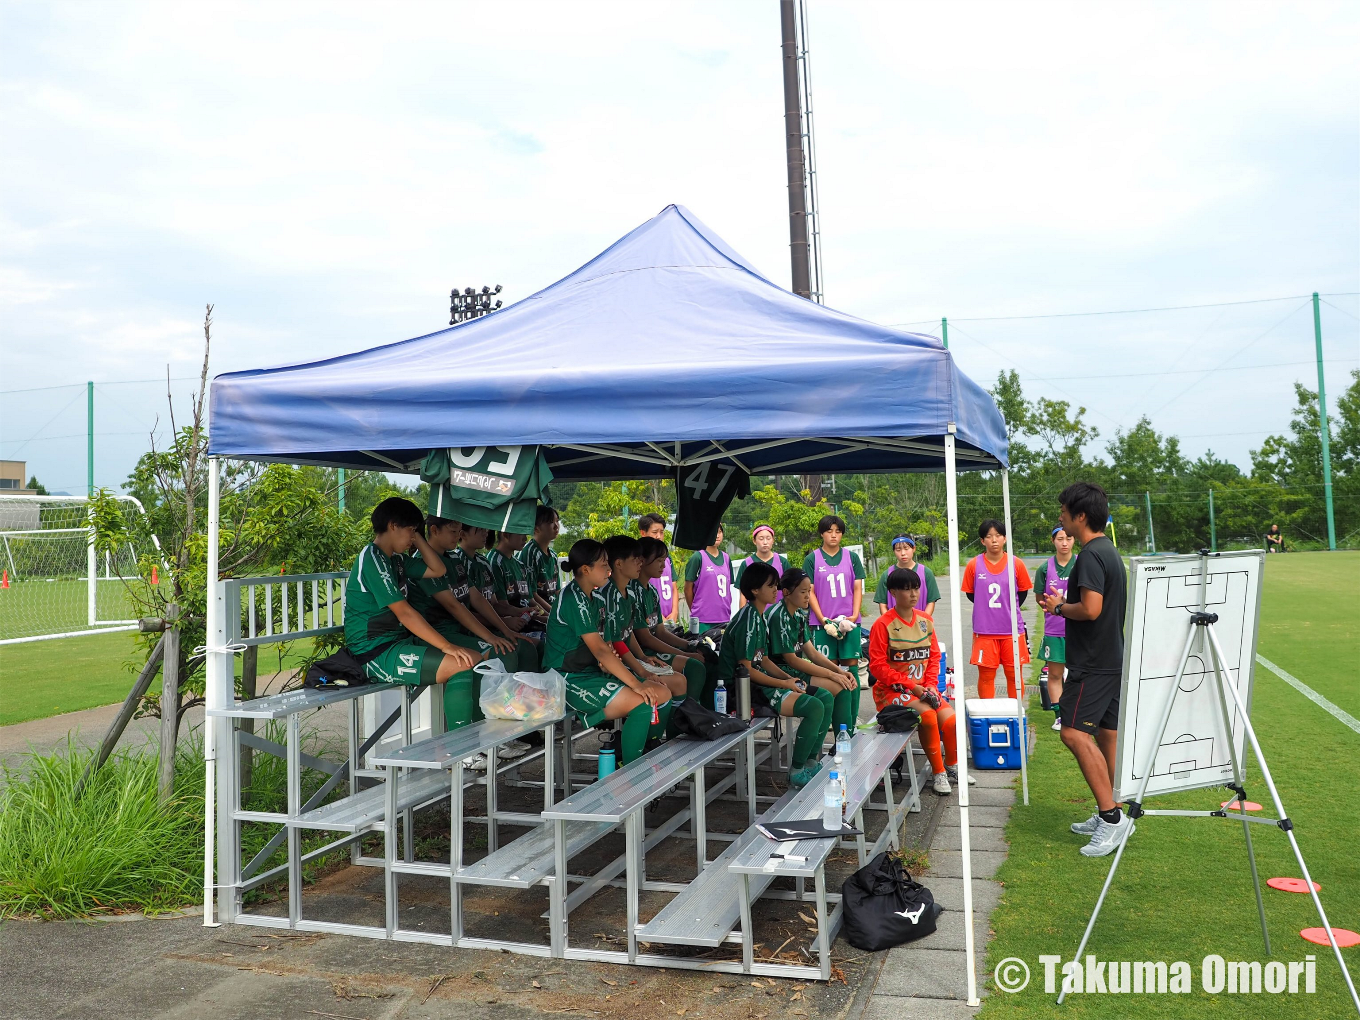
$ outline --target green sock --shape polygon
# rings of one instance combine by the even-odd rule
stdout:
[[[823,703],[813,695],[804,694],[798,696],[794,706],[793,715],[800,718],[791,758],[790,768],[794,771],[802,769],[813,754],[819,749],[825,733]]]
[[[855,712],[855,703],[858,699],[858,691],[852,690],[841,690],[834,695],[834,705],[831,715],[832,720],[830,728],[833,738],[839,734],[841,725],[845,725],[849,733],[854,734]]]
[[[832,722],[835,699],[831,691],[815,686],[809,685],[807,694],[817,699],[823,710],[823,719],[825,730],[829,731]]]
[[[518,661],[518,670],[528,672],[542,672],[538,648],[531,642],[522,638],[517,641],[516,653]]]
[[[679,735],[678,724],[678,714],[674,710],[677,706],[686,700],[686,698],[680,697],[673,697],[667,708],[660,710],[661,715],[665,717],[666,723],[666,733],[667,737],[675,737]]]
[[[456,674],[443,685],[443,697],[445,728],[451,730],[475,721],[481,721],[484,717],[479,705],[481,675],[472,670],[467,670]]]
[[[649,724],[648,739],[657,739],[667,732],[675,701],[672,700],[657,708],[657,722]]]
[[[703,662],[697,658],[689,658],[686,663],[684,673],[686,680],[686,698],[701,698],[706,686],[706,672]]]
[[[652,706],[644,702],[630,711],[624,719],[621,731],[619,750],[620,765],[625,765],[642,756],[643,751],[651,724]]]

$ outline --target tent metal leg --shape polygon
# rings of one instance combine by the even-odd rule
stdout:
[[[1012,593],[1010,609],[1011,637],[1017,701],[1017,730],[1019,734],[1023,804],[1029,806],[1027,762],[1028,751],[1027,714],[1027,702],[1019,644],[1020,612],[1016,600],[1017,591],[1015,573],[1015,538],[1011,508],[1008,470],[1003,470],[1002,477],[1004,510],[1010,553],[1007,557],[1007,569],[1009,588]]]

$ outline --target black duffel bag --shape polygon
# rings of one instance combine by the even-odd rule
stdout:
[[[695,698],[688,698],[674,705],[672,717],[672,721],[679,732],[693,738],[703,740],[713,740],[724,735],[740,732],[748,728],[741,720],[720,714],[704,706]]]
[[[850,944],[864,951],[883,950],[918,939],[935,932],[937,919],[943,908],[936,904],[929,889],[912,879],[898,859],[884,851],[842,883],[843,931]]]
[[[342,647],[333,654],[314,663],[308,668],[303,684],[304,688],[323,688],[356,686],[370,682],[365,672],[364,665],[366,661],[371,661],[372,655],[367,658],[356,657],[348,648]],[[386,646],[375,650],[375,653],[384,650]]]

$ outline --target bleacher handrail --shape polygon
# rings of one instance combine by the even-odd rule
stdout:
[[[322,572],[320,573],[269,575],[225,580],[226,623],[229,643],[251,646],[294,640],[343,632],[346,572]],[[256,595],[258,588],[264,597],[262,607]],[[308,610],[307,596],[310,592],[311,606]]]

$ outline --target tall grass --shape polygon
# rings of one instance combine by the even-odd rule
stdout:
[[[5,766],[0,788],[0,918],[16,916],[71,918],[123,910],[166,911],[201,902],[203,881],[204,763],[201,730],[194,730],[179,742],[172,802],[162,806],[158,796],[158,751],[154,745],[141,745],[116,752],[86,785],[78,801],[73,794],[94,752],[71,742],[57,754],[28,756],[18,768]],[[286,766],[282,758],[256,751],[251,785],[243,794],[243,805],[250,810],[286,811]],[[263,823],[246,823],[242,830],[243,859],[249,860],[280,827]],[[314,732],[303,732],[303,748],[310,754],[329,757],[334,749]],[[305,801],[327,776],[305,768],[301,777]],[[344,851],[310,862],[303,872],[306,880],[345,855]],[[283,724],[270,722],[259,734],[266,739],[283,742]],[[331,838],[329,834],[306,833],[304,851]],[[287,859],[281,847],[263,867],[271,867]],[[274,891],[267,886],[251,895],[267,899]],[[347,794],[349,785],[342,783],[333,796]]]
[[[121,909],[167,910],[201,901],[203,874],[203,758],[201,741],[191,736],[180,744],[173,802],[164,807],[158,800],[157,752],[144,747],[116,752],[89,781],[78,800],[73,794],[94,752],[69,743],[62,753],[30,756],[19,771],[5,765],[0,800],[0,917],[23,915],[57,918],[84,916]]]

